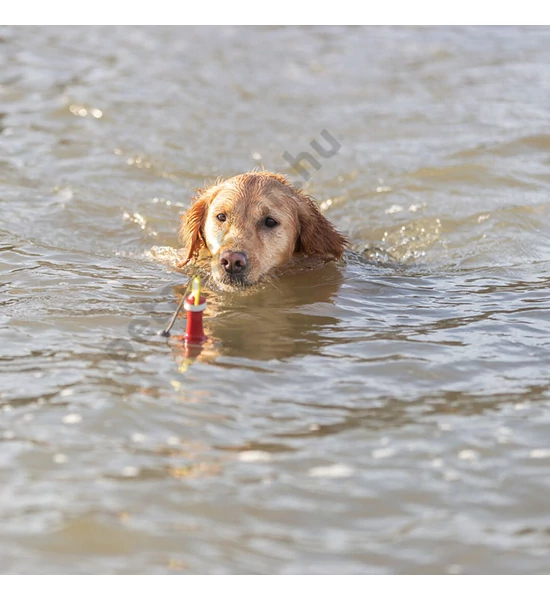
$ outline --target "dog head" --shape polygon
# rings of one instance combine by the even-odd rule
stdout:
[[[242,288],[256,284],[275,269],[288,263],[294,255],[315,256],[327,261],[335,260],[341,257],[347,242],[321,214],[315,202],[303,192],[293,187],[284,176],[267,172],[253,172],[236,176],[198,192],[183,219],[180,233],[186,256],[179,266],[184,266],[193,260],[203,251],[207,251],[211,259],[210,268],[215,282],[224,289]]]

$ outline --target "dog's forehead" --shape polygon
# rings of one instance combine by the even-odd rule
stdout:
[[[238,193],[247,196],[253,196],[270,195],[273,193],[291,193],[290,187],[275,177],[262,174],[248,174],[237,176],[225,182]]]
[[[244,185],[240,182],[231,180],[226,183],[221,191],[217,195],[213,204],[217,207],[223,206],[235,212],[243,212],[243,214],[254,212],[263,212],[275,209],[290,210],[294,204],[291,192],[283,185],[278,182],[273,182],[278,185]]]

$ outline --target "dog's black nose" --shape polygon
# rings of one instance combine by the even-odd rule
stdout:
[[[247,266],[247,258],[245,254],[241,252],[224,251],[220,257],[220,264],[223,269],[228,273],[240,273],[246,270]]]

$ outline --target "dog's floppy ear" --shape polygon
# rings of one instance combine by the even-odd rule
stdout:
[[[285,175],[279,173],[266,172],[264,173],[289,188],[298,200],[298,215],[300,227],[300,232],[295,251],[309,255],[319,255],[333,259],[339,259],[342,255],[345,248],[349,243],[320,212],[317,203],[302,191],[294,187],[289,181]]]
[[[349,243],[320,212],[319,208],[313,199],[298,190],[299,202],[298,213],[299,217],[300,231],[296,247],[296,251],[308,255],[318,255],[333,259],[339,259],[342,255],[345,248]]]
[[[221,186],[212,186],[205,189],[199,189],[190,206],[186,213],[183,215],[180,230],[180,238],[182,245],[185,250],[185,258],[178,265],[178,267],[183,267],[199,254],[201,249],[206,248],[206,244],[203,237],[202,228],[205,222],[209,206],[212,201],[221,188]]]

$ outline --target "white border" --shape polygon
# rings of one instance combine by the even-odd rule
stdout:
[[[11,3],[5,1],[2,10],[2,24],[50,25],[103,24],[160,25],[188,24],[273,25],[307,24],[316,25],[340,24],[431,25],[451,24],[456,25],[500,25],[523,24],[542,25],[550,23],[550,8],[538,0],[524,0],[520,3],[464,0],[453,3],[430,0],[386,0],[382,2],[350,0],[339,0],[335,2],[299,2],[284,0],[273,2],[216,1],[182,2],[159,0],[154,2],[91,0],[87,2],[60,0],[23,0]]]

